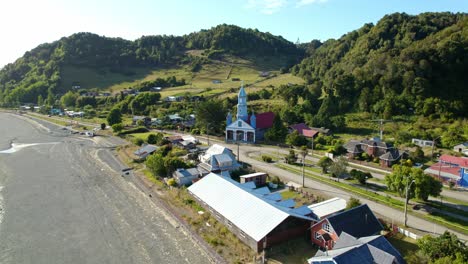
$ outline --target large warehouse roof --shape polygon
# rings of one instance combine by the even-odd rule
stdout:
[[[259,241],[291,215],[305,219],[309,219],[308,217],[297,215],[288,212],[289,208],[281,209],[281,206],[275,206],[270,202],[265,201],[260,195],[249,192],[247,188],[243,188],[242,185],[229,178],[211,173],[188,188],[190,192],[208,205],[253,239]]]

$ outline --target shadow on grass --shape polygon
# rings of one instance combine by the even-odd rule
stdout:
[[[416,240],[406,237],[402,234],[397,234],[387,239],[391,244],[406,258],[415,253],[419,248],[417,244],[416,245]]]

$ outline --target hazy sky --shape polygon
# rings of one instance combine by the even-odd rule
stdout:
[[[367,22],[376,22],[386,14],[397,12],[405,12],[409,14],[417,14],[422,12],[435,11],[468,12],[468,0],[229,0],[199,0],[195,1],[187,0],[63,0],[1,0],[0,5],[0,68],[8,63],[13,62],[27,51],[42,43],[54,41],[77,32],[90,32],[112,37],[120,37],[133,40],[143,35],[170,34],[181,35],[218,25],[224,23],[266,31],[276,35],[281,35],[287,39],[294,42],[299,38],[302,43],[315,39],[325,40],[329,38],[337,38],[346,33],[360,27]]]

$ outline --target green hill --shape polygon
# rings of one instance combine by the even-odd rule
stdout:
[[[240,78],[252,83],[266,78],[258,78],[258,71],[269,71],[292,66],[303,57],[303,51],[283,38],[255,30],[229,25],[220,25],[213,28],[183,36],[144,36],[134,41],[130,41],[119,38],[109,38],[90,33],[78,33],[51,43],[43,44],[30,51],[13,63],[6,65],[0,72],[0,104],[8,106],[20,103],[36,103],[39,95],[46,99],[48,92],[58,95],[63,94],[74,86],[79,86],[83,89],[100,89],[115,91],[135,86],[142,82],[174,76],[185,81],[189,87],[208,88],[224,88],[239,87],[238,83],[227,84],[228,78]],[[220,85],[212,85],[215,79],[223,80]]]
[[[403,114],[416,114],[435,117],[465,116],[468,111],[468,91],[466,87],[468,80],[468,18],[467,14],[437,13],[426,13],[415,16],[400,13],[384,16],[376,25],[368,24],[347,34],[336,40],[332,39],[322,43],[315,41],[302,46],[307,50],[308,57],[292,69],[292,73],[305,79],[310,86],[319,91],[322,99],[327,98],[322,105],[328,113],[331,110],[326,105],[328,100],[338,102],[332,111],[335,115],[352,111],[374,113],[385,118]]]

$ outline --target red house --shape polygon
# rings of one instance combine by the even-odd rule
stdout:
[[[316,223],[311,226],[311,241],[323,249],[330,250],[334,247],[342,232],[345,232],[357,238],[379,234],[383,228],[381,224],[366,204],[335,214]]]

